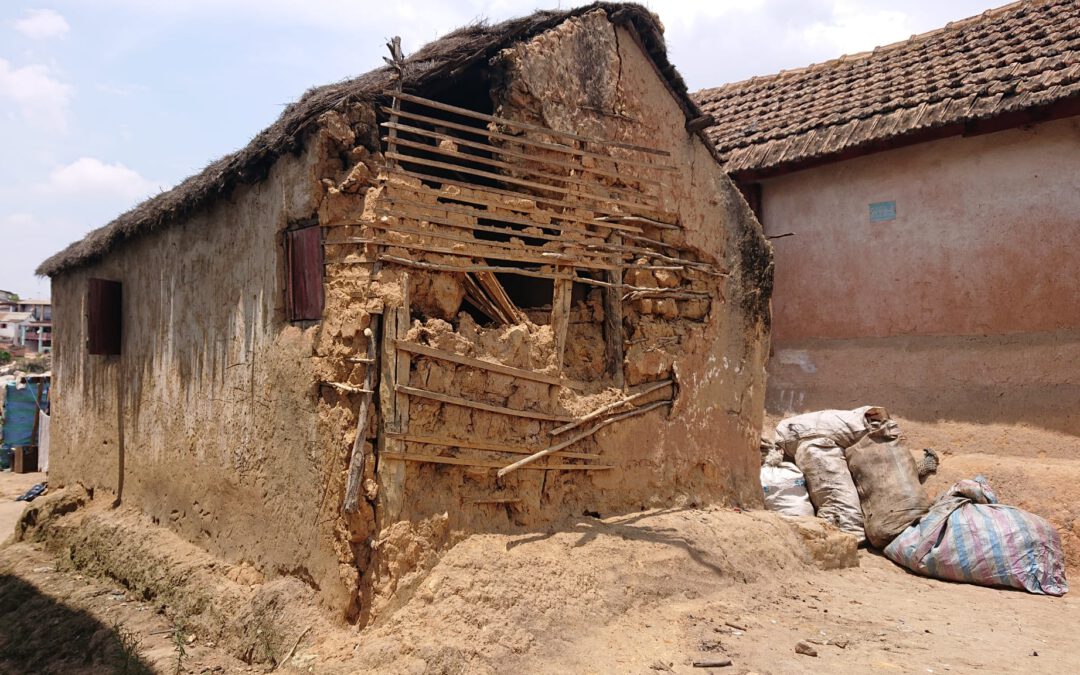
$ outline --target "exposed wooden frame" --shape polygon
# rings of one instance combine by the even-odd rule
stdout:
[[[577,419],[572,422],[548,431],[550,436],[556,436],[585,424],[601,416],[663,388],[675,385],[673,380],[669,379],[663,381],[652,383],[637,391],[631,395],[609,404],[600,407],[582,417]]]
[[[569,387],[576,384],[578,388],[583,385],[559,377],[538,372],[505,365],[456,354],[428,346],[401,340],[397,340],[396,345],[397,349],[419,355],[506,375],[517,378],[530,380],[551,385]]]
[[[449,149],[434,145],[429,145],[404,139],[397,138],[395,142],[397,146],[428,152],[450,158],[471,162],[505,170],[527,174],[534,177],[557,181],[569,185],[574,185],[584,188],[597,188],[619,194],[630,199],[629,204],[634,207],[653,208],[659,206],[659,197],[633,189],[607,185],[593,181],[587,181],[571,176],[549,173],[523,165],[518,165],[495,159]],[[599,199],[614,199],[608,195],[598,195],[594,193],[582,192],[582,196],[593,196]],[[448,135],[450,142],[460,143],[460,140]],[[639,198],[641,202],[634,202],[632,198]],[[538,163],[535,159],[530,159],[531,162]],[[382,139],[388,141],[389,135]]]
[[[670,152],[654,148],[621,142],[580,135],[569,132],[561,131],[525,122],[486,114],[413,95],[398,92],[394,95],[404,101],[475,119],[530,131],[540,132],[550,136],[567,138],[571,140],[635,151],[665,157],[670,157]]]
[[[572,308],[572,291],[574,279],[569,276],[555,280],[554,284],[551,317],[551,324],[555,339],[555,355],[557,370],[562,374],[564,363],[564,355],[570,320],[570,315]]]
[[[512,454],[531,454],[542,448],[525,445],[511,445],[486,441],[479,441],[437,436],[428,436],[412,434],[401,434],[400,438],[406,442],[454,448],[473,449]],[[601,458],[600,454],[561,451],[552,454],[552,456],[572,459],[597,460]]]
[[[502,466],[502,463],[495,460],[490,460],[452,457],[404,452],[389,452],[385,454],[387,459],[403,461],[421,462],[496,469]],[[556,464],[526,467],[537,470],[577,470],[581,471],[598,470],[608,470],[614,468],[609,465],[583,464]]]
[[[624,270],[620,268],[604,272],[606,279],[612,286],[603,290],[604,316],[603,332],[605,343],[606,372],[611,376],[616,387],[622,389],[625,385],[623,366],[625,333],[623,322],[622,289]],[[619,232],[611,232],[609,243],[616,246],[622,244]]]
[[[535,140],[520,136],[510,135],[492,131],[484,127],[474,127],[412,112],[401,110],[397,113],[400,118],[431,124],[436,126],[474,134],[482,137],[510,142],[525,146],[582,157],[587,157],[623,165],[668,172],[674,172],[676,168],[670,165],[619,157],[593,152],[555,143],[549,143]],[[392,114],[393,110],[385,106],[381,106],[381,110],[388,114]]]
[[[524,467],[542,458],[550,455],[594,434],[602,428],[617,421],[653,410],[663,405],[673,405],[673,400],[665,400],[656,402],[604,419],[592,428],[575,435],[568,439],[520,460],[499,470],[497,475],[500,479],[511,472]]]
[[[509,323],[522,323],[526,318],[525,314],[515,305],[494,273],[487,271],[478,271],[473,274],[480,285],[494,302],[501,312],[509,316],[511,320]]]
[[[365,395],[361,402],[357,414],[356,435],[354,439],[348,470],[343,507],[344,512],[352,514],[359,512],[359,497],[366,461],[365,446],[369,421],[369,409],[372,403],[377,369],[375,363],[379,338],[379,316],[371,315],[371,324],[366,331],[368,335],[368,364],[366,368],[364,384]]]
[[[424,188],[444,198],[525,213],[537,213],[554,219],[581,224],[586,227],[599,227],[634,233],[642,233],[642,228],[615,222],[604,221],[594,218],[588,219],[549,210],[543,207],[529,208],[507,204],[504,199],[526,200],[551,203],[558,207],[594,211],[588,204],[575,204],[502,189],[476,185],[472,183],[396,168],[390,168],[387,173],[389,177],[395,175],[463,188],[474,193],[450,195],[425,186]],[[554,224],[549,225],[532,222],[533,225],[545,227],[558,227]]]
[[[571,217],[564,214],[551,214],[567,220],[575,220],[584,224],[634,232],[641,232],[641,228],[625,225],[621,221],[638,216],[629,216],[615,209],[590,201],[575,203],[558,198],[488,186],[479,186],[468,181],[434,175],[393,166],[389,171],[414,178],[444,185],[452,185],[484,193],[493,194],[514,199],[524,199],[561,208],[586,210],[598,214],[606,218],[595,217],[591,220]],[[485,173],[459,166],[447,164],[439,168],[481,176]],[[544,186],[538,189],[566,194],[566,190],[551,186]],[[489,175],[503,182],[518,183],[517,179],[510,180],[501,174]],[[416,162],[420,164],[444,164],[425,160]],[[664,223],[656,227],[678,228],[679,227]],[[646,218],[647,225],[661,222]],[[613,204],[615,200],[603,200]],[[513,208],[504,204],[502,208]],[[640,209],[650,211],[654,209]],[[411,157],[406,161],[412,161]]]
[[[592,256],[584,259],[616,266],[617,253],[603,251],[597,252],[588,250],[588,246],[578,241],[564,239],[558,243],[563,245],[564,250],[560,250],[527,244],[519,246],[509,243],[453,234],[438,230],[411,227],[397,223],[391,223],[380,221],[374,221],[357,224],[379,230],[431,237],[459,243],[473,244],[507,250],[511,252],[527,251],[546,258],[541,264],[551,263],[547,256],[562,256],[573,255]],[[382,213],[399,220],[413,220],[443,226],[454,227],[437,219],[424,216],[403,214],[387,210]],[[352,242],[346,237],[329,243],[333,244],[365,242]],[[512,236],[522,237],[527,235],[515,235],[510,231],[503,230]],[[565,248],[575,248],[580,251],[567,252]],[[395,246],[393,242],[385,242],[387,246]]]
[[[398,392],[445,403],[510,416],[541,420],[565,422],[574,419],[570,416],[538,411],[522,410],[478,402],[456,396],[433,392],[405,385],[397,384],[395,388]]]
[[[657,180],[623,174],[594,167],[587,167],[582,163],[555,159],[549,156],[543,156],[519,152],[500,146],[468,140],[453,135],[419,127],[397,123],[381,123],[384,128],[426,137],[439,141],[447,140],[463,146],[500,155],[506,157],[525,160],[552,168],[570,169],[583,174],[590,174],[623,180],[629,179],[640,184],[650,185],[659,188],[665,187],[663,182]]]

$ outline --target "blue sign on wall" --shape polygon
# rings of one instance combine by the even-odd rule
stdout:
[[[869,205],[870,218],[870,222],[882,222],[896,220],[896,201],[874,202]]]

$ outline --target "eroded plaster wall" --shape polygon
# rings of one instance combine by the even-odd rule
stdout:
[[[774,356],[770,364],[769,406],[778,410],[880,403],[912,417],[982,421],[1024,421],[1080,434],[1080,418],[1065,401],[1078,401],[1075,383],[1080,377],[1080,312],[1076,311],[1080,288],[1080,120],[1072,118],[982,136],[949,138],[810,169],[764,182],[763,219],[767,234],[797,233],[775,241]],[[869,203],[895,201],[896,219],[871,223]]]
[[[318,327],[293,326],[285,320],[282,231],[291,220],[311,217],[325,138],[315,140],[306,156],[281,159],[263,183],[238,187],[232,195],[186,221],[120,246],[98,263],[62,274],[53,281],[56,336],[51,485],[84,484],[99,499],[112,500],[120,490],[120,442],[124,444],[122,504],[142,509],[157,522],[233,563],[249,563],[246,583],[283,574],[294,575],[318,589],[332,604],[345,604],[329,523],[320,520],[327,469],[336,459],[320,435],[316,410],[331,393],[319,391],[313,369],[313,345]],[[123,347],[121,356],[93,356],[85,349],[87,280],[96,277],[120,281],[123,286]]]

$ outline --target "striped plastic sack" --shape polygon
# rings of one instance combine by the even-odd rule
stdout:
[[[1069,591],[1065,575],[1064,555],[1059,535],[1047,520],[1017,508],[1001,505],[983,477],[959,481],[938,499],[927,515],[895,538],[884,550],[885,556],[912,571],[929,577],[988,586],[1012,587],[1039,594],[1062,595]]]

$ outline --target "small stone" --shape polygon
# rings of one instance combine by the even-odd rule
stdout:
[[[805,642],[798,642],[795,647],[795,653],[814,657],[818,656],[818,652]]]

